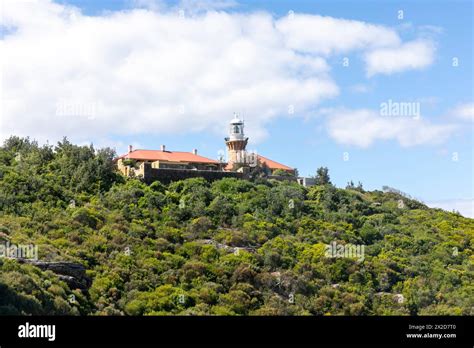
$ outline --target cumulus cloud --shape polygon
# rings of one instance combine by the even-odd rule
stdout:
[[[409,69],[419,69],[427,67],[433,63],[435,51],[435,46],[430,40],[417,40],[415,41],[408,42],[396,47],[381,48],[369,51],[365,56],[367,74],[369,77],[379,73],[382,74],[390,74],[400,72]]]
[[[467,121],[474,121],[474,103],[464,103],[466,104],[461,104],[457,106],[453,111],[452,109],[451,115],[456,118],[459,119]]]
[[[203,12],[211,10],[219,10],[233,8],[238,5],[235,1],[231,0],[182,0],[174,6],[170,6],[165,0],[130,0],[129,2],[132,7],[139,8],[146,8],[155,11],[164,11],[166,10],[183,11],[183,13],[194,14]]]
[[[446,140],[456,129],[455,125],[445,124],[435,124],[420,118],[416,118],[401,116],[397,117],[391,116],[380,116],[380,114],[372,110],[364,109],[353,110],[343,109],[332,109],[323,111],[327,118],[327,129],[330,136],[339,143],[349,145],[354,145],[365,149],[378,140],[394,140],[404,147],[426,144],[433,144],[440,143]]]
[[[334,53],[345,53],[352,50],[378,47],[397,46],[400,44],[400,39],[397,33],[392,29],[359,21],[340,19],[315,15],[294,14],[283,18],[276,22],[276,26],[283,35],[287,45],[293,49],[305,52],[320,53],[327,55]]]
[[[0,54],[3,66],[2,90],[3,94],[2,136],[7,136],[12,133],[43,138],[59,138],[63,135],[73,135],[79,138],[93,138],[111,134],[171,133],[209,129],[222,130],[235,111],[244,109],[255,136],[266,134],[260,128],[276,116],[287,113],[289,104],[303,112],[323,99],[337,96],[338,88],[328,73],[329,67],[323,58],[301,54],[285,46],[274,26],[274,19],[266,13],[233,15],[222,12],[209,12],[199,16],[182,18],[176,13],[163,13],[141,9],[92,17],[81,14],[78,9],[44,1],[25,4],[10,3],[5,9],[3,24],[16,29],[0,41]]]
[[[0,138],[14,134],[53,141],[67,135],[78,141],[103,139],[123,135],[177,133],[209,130],[222,133],[233,111],[245,110],[249,133],[254,141],[265,136],[265,126],[275,118],[287,115],[290,104],[302,115],[306,115],[323,100],[337,96],[340,91],[330,74],[326,56],[356,50],[386,50],[403,44],[394,29],[362,22],[311,15],[296,14],[278,19],[267,13],[228,13],[209,9],[210,1],[198,2],[197,14],[189,10],[184,17],[175,9],[164,9],[161,1],[136,0],[144,7],[92,16],[85,15],[77,8],[45,0],[5,2],[0,24],[6,31],[0,42],[1,86],[2,94]],[[217,9],[232,6],[233,1],[218,1]],[[186,9],[196,5],[192,1],[185,1]]]

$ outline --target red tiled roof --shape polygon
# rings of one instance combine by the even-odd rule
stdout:
[[[262,163],[265,163],[269,168],[273,170],[278,169],[286,170],[289,171],[293,171],[294,169],[285,165],[282,164],[269,159],[264,157],[260,155],[257,155],[258,160]]]
[[[153,150],[134,150],[131,152],[123,155],[117,158],[118,159],[123,158],[128,159],[143,160],[154,161],[161,160],[159,161],[182,162],[199,163],[220,164],[217,160],[210,159],[202,156],[196,155],[190,152],[167,151]]]
[[[259,162],[264,163],[272,170],[280,169],[288,171],[294,171],[294,168],[289,167],[280,163],[274,161],[260,155],[257,155]],[[229,163],[223,168],[227,171],[231,171],[233,167],[233,163]]]

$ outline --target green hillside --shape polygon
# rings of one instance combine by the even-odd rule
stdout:
[[[431,209],[419,202],[392,192],[366,191],[360,186],[341,189],[323,181],[315,187],[305,188],[296,184],[259,178],[252,181],[225,179],[209,183],[200,178],[175,182],[166,186],[156,182],[148,186],[137,179],[125,179],[116,172],[112,160],[115,154],[109,149],[96,150],[92,147],[78,147],[65,140],[55,146],[39,146],[30,140],[12,137],[0,148],[0,245],[38,245],[39,261],[83,264],[90,283],[78,289],[71,285],[76,279],[9,258],[0,257],[0,314],[135,315],[474,315],[474,220],[437,209]],[[355,257],[329,257],[326,245],[357,246],[360,253]]]

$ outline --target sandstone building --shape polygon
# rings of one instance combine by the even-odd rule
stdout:
[[[171,182],[174,176],[177,180],[189,177],[203,177],[213,179],[224,177],[238,177],[245,178],[246,174],[254,167],[262,167],[270,177],[277,170],[294,175],[296,170],[288,166],[279,163],[257,154],[247,152],[246,148],[248,140],[244,133],[244,121],[235,116],[230,122],[229,129],[229,136],[225,138],[225,142],[227,150],[227,160],[222,159],[216,160],[200,156],[195,148],[192,152],[170,151],[163,144],[160,150],[146,150],[140,149],[134,150],[130,145],[127,153],[116,158],[118,169],[126,176],[134,176],[141,177],[148,181],[159,180]]]

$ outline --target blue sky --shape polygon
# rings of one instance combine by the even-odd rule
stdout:
[[[210,1],[55,1],[39,0],[41,9],[33,9],[30,4],[10,11],[3,20],[1,41],[11,68],[4,79],[3,137],[13,134],[26,135],[54,143],[62,134],[77,142],[116,147],[118,152],[124,152],[129,143],[141,148],[157,148],[164,143],[168,149],[186,151],[198,147],[200,155],[215,158],[224,147],[225,125],[235,111],[245,116],[250,148],[265,156],[298,169],[301,175],[312,176],[320,165],[329,167],[332,181],[342,188],[350,180],[362,182],[367,189],[379,189],[386,184],[431,204],[472,216],[473,188],[473,81],[472,30],[473,6],[471,1]],[[413,103],[420,108],[420,119],[414,121],[414,115],[381,115],[381,104],[390,101],[397,103]],[[34,69],[20,68],[21,56],[30,56]],[[33,11],[49,21],[28,20]],[[221,60],[215,57],[221,48],[230,52]],[[18,122],[20,113],[28,113],[29,119]],[[23,77],[26,94],[17,84]],[[52,103],[56,114],[49,117]],[[217,86],[222,76],[222,89]],[[160,23],[174,30],[163,29]]]

